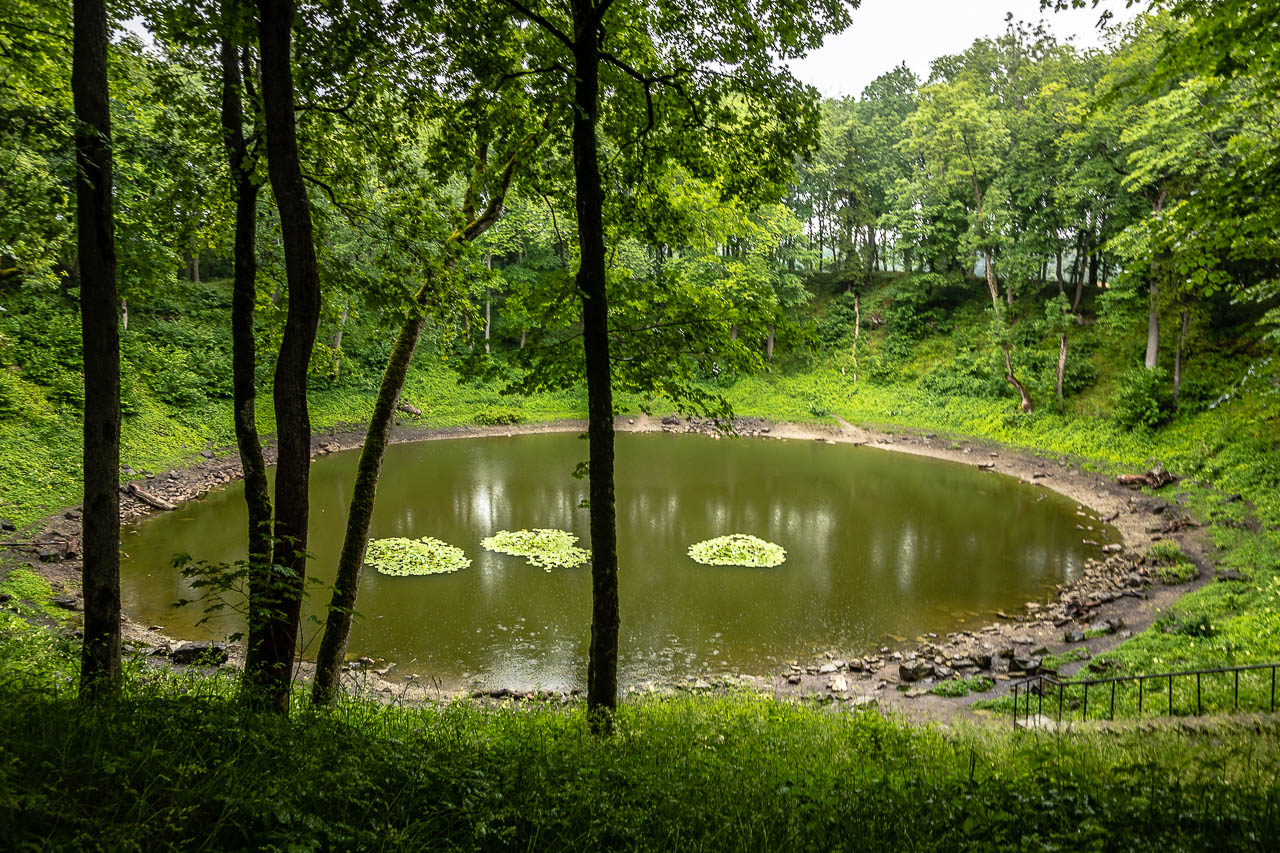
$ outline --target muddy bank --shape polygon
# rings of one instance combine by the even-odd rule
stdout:
[[[1077,502],[1082,539],[1095,538],[1100,552],[1079,579],[1061,588],[1052,600],[1029,602],[1017,612],[984,614],[975,627],[941,636],[888,637],[876,648],[828,650],[816,658],[790,660],[780,673],[704,674],[676,682],[625,685],[628,691],[714,690],[740,686],[784,696],[816,695],[853,706],[875,704],[930,718],[949,717],[972,700],[946,700],[926,692],[939,681],[962,676],[987,675],[997,682],[997,694],[1012,679],[1036,669],[1044,655],[1078,647],[1096,655],[1150,624],[1157,613],[1189,588],[1208,579],[1202,546],[1177,506],[1144,496],[1065,460],[1012,451],[998,446],[922,433],[896,433],[862,429],[841,421],[838,426],[804,425],[743,418],[733,424],[740,436],[859,445],[891,452],[905,452],[966,464],[1063,494]],[[132,520],[198,497],[241,476],[236,451],[205,448],[187,468],[158,471],[123,471],[131,479],[121,494],[121,520]],[[75,603],[81,573],[78,558],[79,514],[75,508],[47,519],[31,547],[19,551],[48,578]],[[397,678],[394,662],[352,661],[348,687],[393,698],[423,699],[457,694],[451,685],[430,684],[413,676]],[[1152,587],[1137,558],[1155,538],[1175,538],[1201,565],[1201,580],[1178,587]],[[585,431],[586,421],[563,421],[544,424],[426,428],[404,420],[394,428],[394,443],[457,438]],[[718,434],[710,421],[629,416],[617,419],[618,431]],[[125,621],[126,644],[159,663],[179,644],[159,627]],[[329,430],[313,437],[312,450],[316,457],[361,446],[364,430]],[[493,685],[481,694],[503,700],[513,697],[505,685]],[[1100,533],[1105,522],[1122,536],[1122,542],[1106,541]],[[231,648],[230,664],[238,664],[238,649]],[[275,448],[267,445],[268,462],[274,461]],[[1072,631],[1091,635],[1083,643]],[[306,679],[310,667],[303,663],[300,675]]]

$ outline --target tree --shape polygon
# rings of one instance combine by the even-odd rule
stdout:
[[[805,8],[767,2],[701,2],[619,3],[614,0],[571,0],[567,21],[555,5],[505,0],[514,13],[539,29],[548,40],[548,66],[566,69],[551,51],[568,60],[572,115],[570,123],[579,259],[575,282],[581,300],[583,359],[587,383],[593,607],[587,693],[590,724],[596,732],[610,732],[617,699],[618,603],[613,467],[613,418],[610,310],[607,284],[606,193],[601,171],[600,134],[613,141],[624,187],[661,187],[665,162],[680,161],[696,175],[722,171],[728,195],[751,193],[750,181],[779,194],[790,170],[787,156],[811,144],[816,123],[811,90],[800,88],[776,60],[797,56],[847,21],[847,7],[836,0]],[[754,160],[764,147],[777,157],[762,163]],[[747,101],[771,107],[756,113],[746,108]],[[783,104],[799,108],[798,114],[777,108]]]
[[[273,561],[268,579],[252,592],[245,681],[251,703],[282,713],[287,713],[307,559],[308,494],[311,432],[307,400],[307,375],[321,310],[321,296],[311,216],[298,153],[291,54],[292,29],[295,11],[292,0],[259,0],[259,51],[269,177],[280,216],[288,290],[288,310],[275,371],[273,394],[278,433]]]
[[[83,587],[85,610],[80,693],[91,700],[118,691],[121,674],[120,639],[119,533],[120,391],[118,320],[116,310],[116,267],[112,195],[112,166],[107,55],[109,30],[104,0],[74,0],[73,15],[74,35],[72,85],[76,123],[76,154],[77,242],[81,270],[80,293],[85,386],[84,421]]]

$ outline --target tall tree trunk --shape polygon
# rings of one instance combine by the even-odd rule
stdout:
[[[735,323],[730,325],[730,337],[731,341],[736,341],[738,337],[738,325]]]
[[[251,18],[241,0],[224,0],[220,55],[222,79],[221,118],[235,202],[233,299],[231,312],[234,426],[244,480],[244,497],[248,515],[247,534],[251,614],[262,609],[261,593],[269,581],[272,558],[271,520],[272,509],[265,461],[256,423],[256,341],[254,331],[256,292],[256,255],[255,248],[259,184],[249,155],[243,127],[243,99],[251,82],[241,77],[241,67],[249,68],[247,49],[242,56],[238,37]],[[250,643],[244,673],[256,673],[262,668],[261,643]],[[254,685],[245,679],[246,696]]]
[[[435,280],[429,275],[416,293],[408,315],[403,322],[385,369],[359,462],[348,515],[347,527],[318,657],[311,700],[318,705],[330,704],[338,695],[341,667],[348,646],[351,623],[356,602],[381,467],[409,366],[424,324],[429,299],[440,292]],[[516,164],[514,153],[502,173],[499,188],[493,193],[485,210],[477,216],[471,203],[474,194],[470,188],[462,210],[464,217],[471,220],[447,239],[442,247],[440,267],[447,277],[455,267],[457,253],[462,244],[475,239],[500,219]],[[477,169],[476,178],[480,178],[486,165],[482,160]]]
[[[485,292],[485,318],[484,331],[485,353],[490,355],[491,317],[491,294],[490,289],[486,287]]]
[[[775,323],[767,323],[766,352],[767,360],[771,361],[773,357],[775,342]]]
[[[855,324],[851,351],[851,355],[854,371],[853,378],[855,383],[857,380],[858,358],[858,347],[860,336],[860,294],[855,290],[854,296]]]
[[[193,250],[192,257],[192,282],[198,284],[200,283],[199,250]]]
[[[1022,412],[1031,413],[1034,409],[1028,390],[1016,377],[1013,370],[1011,358],[1012,345],[1006,341],[1001,343],[1006,369],[1005,381],[1017,390],[1020,396]],[[984,263],[987,282],[995,311],[1000,312],[1000,304],[999,292],[990,249],[984,249]]]
[[[1061,333],[1060,340],[1060,346],[1056,374],[1056,390],[1057,398],[1060,404],[1063,402],[1064,397],[1063,386],[1068,353],[1068,337],[1065,330]]]
[[[389,440],[395,412],[425,319],[423,304],[431,291],[429,279],[417,293],[413,305],[398,334],[385,369],[361,453],[347,519],[347,526],[325,628],[317,658],[311,701],[318,705],[330,704],[336,699],[340,686],[340,671],[346,652],[376,495],[381,466]]]
[[[271,578],[263,597],[264,607],[250,629],[249,645],[259,647],[261,666],[256,672],[246,672],[246,679],[262,689],[260,698],[253,701],[286,714],[305,581],[309,502],[310,424],[307,400],[307,373],[320,315],[321,297],[310,212],[298,156],[290,50],[294,5],[292,0],[260,0],[259,44],[263,103],[266,120],[268,173],[279,210],[284,247],[288,301],[286,320],[274,377],[274,401],[278,433],[278,460],[276,472],[275,551]]]
[[[349,313],[349,298],[344,304],[340,314],[338,327],[331,342],[331,348],[333,351],[333,376],[335,381],[340,380],[342,357],[341,347],[343,341],[345,326]]]
[[[525,348],[527,336],[527,329],[522,328],[520,338],[519,349],[523,350]]]
[[[84,383],[83,463],[84,473],[82,590],[85,599],[80,694],[89,701],[117,693],[121,681],[119,555],[120,380],[112,183],[112,167],[107,60],[109,34],[105,0],[74,0],[72,89],[75,117],[77,224],[77,245],[81,268],[80,289]]]
[[[1147,342],[1144,364],[1147,370],[1154,370],[1158,364],[1159,334],[1159,320],[1157,304],[1158,292],[1158,286],[1155,269],[1153,264],[1149,285],[1149,308]]]
[[[120,327],[121,331],[128,331],[128,309],[127,298],[120,298]]]
[[[617,702],[617,671],[619,618],[614,483],[614,438],[606,279],[606,254],[603,225],[603,194],[598,161],[596,126],[599,100],[598,35],[600,15],[592,0],[572,0],[575,86],[572,138],[580,259],[576,282],[583,304],[583,340],[588,394],[589,492],[592,559],[592,615],[587,692],[589,725],[597,733],[610,733]]]
[[[1189,312],[1184,308],[1181,312],[1181,323],[1176,345],[1173,384],[1173,396],[1175,404],[1179,399],[1182,376],[1183,358],[1183,349],[1189,325]]]

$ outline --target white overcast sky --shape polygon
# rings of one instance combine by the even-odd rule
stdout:
[[[1101,43],[1096,24],[1103,9],[1112,10],[1114,22],[1131,20],[1140,7],[1126,9],[1124,0],[1105,0],[1096,8],[1073,9],[1061,12],[1041,11],[1039,0],[862,0],[861,6],[852,12],[852,25],[842,33],[829,36],[822,47],[791,65],[798,78],[817,87],[824,96],[859,95],[867,83],[904,61],[921,79],[927,77],[931,61],[939,56],[963,52],[976,38],[996,36],[1004,32],[1006,14],[1012,12],[1015,19],[1033,23],[1044,20],[1050,32],[1063,41],[1072,36],[1079,47],[1092,47]]]

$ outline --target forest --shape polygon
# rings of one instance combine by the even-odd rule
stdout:
[[[1039,23],[1018,20],[917,72],[903,62],[848,98],[823,98],[793,64],[860,19],[857,0],[484,0],[469,4],[390,0],[0,0],[0,753],[0,827],[16,849],[318,848],[539,849],[1062,849],[1266,849],[1280,827],[1275,672],[1280,648],[1280,6],[1270,0],[1158,0],[1103,28],[1098,48],[1055,37],[1052,18],[1084,0],[1044,0]],[[891,499],[861,515],[825,496],[825,456],[793,491],[784,462],[756,462],[690,561],[747,568],[714,577],[706,626],[749,617],[730,585],[773,601],[807,586],[765,587],[800,563],[825,579],[828,527],[875,553],[921,613],[889,631],[844,625],[851,592],[756,661],[726,638],[673,640],[683,586],[662,596],[639,585],[637,540],[665,541],[670,515],[709,516],[714,495],[658,510],[643,500],[630,432],[697,433],[721,444],[867,444],[1012,481],[1000,488],[920,468],[941,504],[970,506],[936,579],[976,562],[973,541],[998,543],[1007,574],[960,579],[941,605],[904,569],[939,543],[913,526],[885,550],[871,527],[893,528]],[[530,531],[476,530],[483,550],[528,557],[541,584],[582,577],[549,597],[574,651],[519,687],[496,674],[526,653],[513,634],[481,681],[452,679],[373,631],[390,577],[426,590],[411,630],[444,647],[446,584],[494,571],[495,564],[404,520],[467,502],[432,467],[407,471],[406,448],[487,461],[459,471],[481,491],[499,463],[459,447],[559,431],[580,437],[569,464],[529,490],[536,507],[569,507]],[[232,522],[205,525],[227,549],[160,543],[166,565],[138,567],[151,518],[209,512],[227,485]],[[721,469],[665,460],[653,443],[649,468],[712,490]],[[636,658],[676,646],[698,662],[650,676]],[[490,607],[483,624],[508,621],[487,585],[455,593]],[[147,585],[157,597],[190,617],[143,615]],[[835,520],[794,522],[809,492]],[[335,471],[341,456],[341,505],[321,502]],[[1039,523],[1069,532],[1015,543]]]

